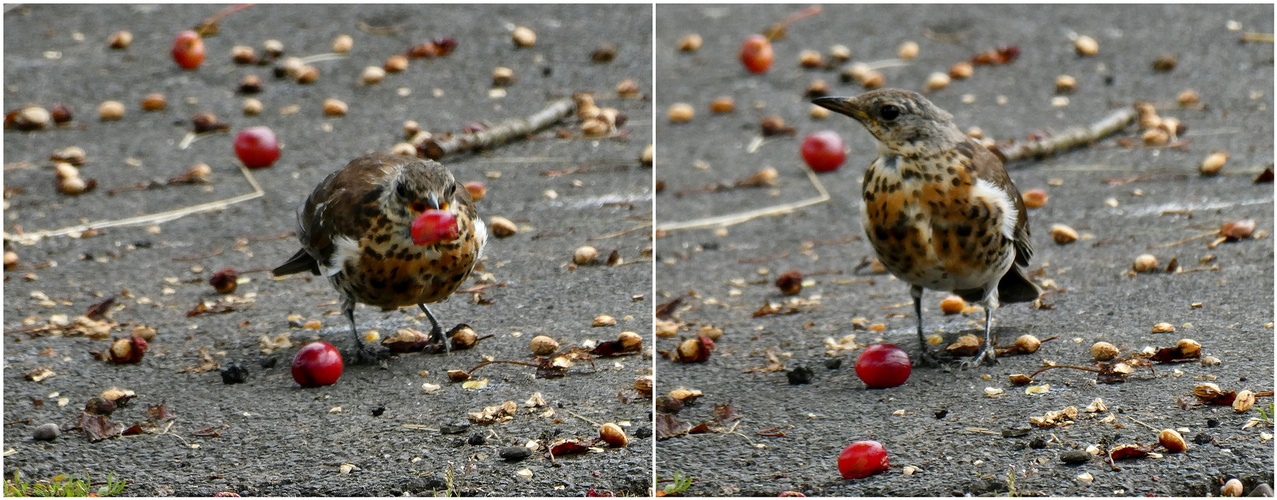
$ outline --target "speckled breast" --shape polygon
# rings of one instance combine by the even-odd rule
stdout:
[[[884,167],[880,158],[866,173],[862,192],[865,204],[862,221],[868,238],[884,267],[901,280],[928,289],[949,291],[991,289],[1013,264],[1012,242],[999,231],[1005,215],[996,203],[973,194],[975,182],[962,166],[923,165],[924,169]]]
[[[413,244],[408,228],[386,224],[385,219],[379,217],[373,221],[371,229],[359,241],[361,252],[357,260],[348,260],[341,271],[330,278],[334,286],[354,296],[358,302],[388,310],[420,303],[431,303],[443,301],[467,279],[474,266],[480,250],[480,242],[476,239],[473,221],[466,217],[458,217],[457,222],[461,237],[453,241],[420,246]]]

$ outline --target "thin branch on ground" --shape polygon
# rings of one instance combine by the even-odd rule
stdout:
[[[570,98],[552,102],[547,108],[527,117],[508,120],[490,128],[477,132],[453,135],[445,138],[433,138],[428,140],[418,148],[421,155],[432,160],[438,160],[447,156],[479,149],[489,148],[542,130],[557,122],[572,116],[575,110],[575,104]]]

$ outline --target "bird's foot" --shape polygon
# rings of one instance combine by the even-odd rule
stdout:
[[[350,358],[350,364],[355,365],[374,365],[379,364],[389,358],[392,354],[387,350],[375,350],[367,348],[361,342]]]
[[[996,355],[991,346],[986,345],[974,358],[962,362],[960,368],[964,370],[977,367],[985,364],[992,366],[997,364]]]
[[[423,350],[424,353],[431,354],[436,354],[442,352],[446,354],[450,353],[451,348],[450,335],[445,335],[441,327],[436,325],[430,333],[428,342]],[[449,334],[453,333],[450,330]]]
[[[935,367],[940,366],[940,360],[924,346],[921,352],[921,355],[913,360],[913,367]]]

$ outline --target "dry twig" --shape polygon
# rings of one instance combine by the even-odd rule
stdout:
[[[533,134],[551,125],[572,115],[575,109],[575,103],[570,99],[564,99],[553,102],[546,108],[528,117],[509,120],[482,131],[449,136],[450,137],[437,139],[432,138],[419,147],[420,154],[435,161],[447,156],[477,149],[489,148],[529,134]]]

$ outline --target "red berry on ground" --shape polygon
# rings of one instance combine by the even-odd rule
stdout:
[[[871,345],[860,354],[855,363],[855,369],[857,376],[871,388],[885,388],[898,386],[906,382],[911,372],[911,362],[906,352],[897,346],[889,344]]]
[[[234,149],[238,158],[249,168],[262,168],[270,166],[280,157],[280,149],[276,136],[270,128],[263,126],[255,126],[244,129],[237,134],[234,143]]]
[[[755,34],[747,37],[741,48],[740,55],[740,60],[747,70],[753,73],[758,74],[765,73],[770,67],[774,59],[774,53],[770,41],[762,35]]]
[[[201,65],[205,58],[205,48],[202,38],[197,32],[188,30],[180,33],[175,37],[172,48],[171,53],[176,63],[182,68],[188,70],[192,70],[196,69]]]
[[[842,451],[838,458],[838,469],[844,479],[859,479],[887,471],[889,467],[889,460],[884,447],[876,441],[867,440],[854,442]]]
[[[293,377],[302,387],[315,387],[333,384],[341,377],[344,365],[340,352],[333,346],[326,342],[319,341],[307,345],[298,351],[293,361],[291,369]]]
[[[828,172],[836,170],[845,161],[845,149],[840,136],[832,131],[820,131],[808,135],[801,144],[801,156],[812,170],[818,172]]]

